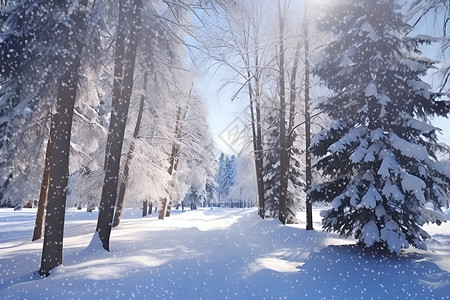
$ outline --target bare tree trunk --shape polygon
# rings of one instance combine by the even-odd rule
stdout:
[[[300,57],[301,41],[299,41],[296,46],[295,54],[294,55],[294,60],[292,68],[290,84],[290,94],[289,111],[288,134],[287,139],[288,153],[290,157],[291,152],[291,148],[294,142],[294,122],[295,112],[296,90],[296,81],[298,68]]]
[[[144,200],[143,203],[142,217],[148,216],[147,215],[147,209],[148,201],[146,200]]]
[[[254,103],[255,101],[256,123],[256,162],[255,166],[256,168],[257,184],[259,203],[259,214],[264,220],[265,216],[265,197],[263,173],[263,139],[262,135],[261,114],[260,99],[261,101],[260,84],[260,74],[259,76],[260,71],[259,66],[260,66],[259,55],[259,31],[255,28],[255,50],[254,48],[255,56],[255,75],[254,79],[255,83],[255,96]]]
[[[124,166],[123,179],[120,185],[118,197],[116,205],[116,208],[114,216],[113,227],[120,225],[120,220],[123,209],[124,201],[129,174],[129,167],[134,154],[135,145],[134,144],[134,140],[130,143],[130,148],[127,155],[126,161]],[[146,94],[147,78],[148,74],[147,70],[144,74],[144,93],[141,94],[140,104],[137,119],[134,130],[133,137],[135,140],[138,136],[141,125],[144,105],[146,98]]]
[[[260,97],[259,93],[258,80],[256,80],[256,86],[258,90],[255,101],[256,121],[256,144],[257,148],[256,153],[256,164],[257,184],[259,203],[259,215],[263,218],[265,218],[265,197],[263,173],[263,148],[262,144],[263,142],[262,133],[261,118]]]
[[[132,157],[134,150],[134,145],[133,142],[130,146],[129,152],[128,152],[124,168],[123,179],[123,180],[120,184],[117,202],[116,205],[113,223],[113,225],[111,226],[115,227],[119,225],[123,209],[124,199],[128,177],[129,175],[129,163]]]
[[[286,213],[287,191],[289,171],[289,162],[287,145],[286,134],[286,93],[285,89],[284,50],[284,15],[282,15],[280,1],[278,1],[279,19],[279,36],[280,66],[279,73],[280,71],[279,80],[280,106],[279,129],[280,127],[280,183],[279,206],[279,219],[282,224],[286,224]]]
[[[133,87],[133,80],[137,46],[137,32],[140,25],[140,13],[142,5],[142,0],[131,0],[130,29],[128,39],[129,42],[126,53],[123,66],[123,81],[121,93],[116,93],[118,81],[114,80],[113,106],[111,111],[116,112],[116,117],[111,120],[108,138],[109,146],[106,150],[105,157],[105,174],[101,200],[99,208],[99,213],[97,225],[97,232],[105,250],[109,251],[109,243],[113,219],[114,209],[117,198],[118,179],[124,134],[127,119],[130,100]],[[125,5],[121,5],[122,1],[119,1],[120,12],[119,13],[119,23],[124,24],[125,12]],[[115,64],[119,62],[120,57],[117,57],[117,48]],[[118,28],[120,32],[124,28]],[[123,32],[121,37],[125,39]]]
[[[178,141],[181,129],[181,106],[178,107],[178,108],[175,127],[175,139],[172,144],[171,154],[169,160],[169,164],[168,173],[172,176],[175,170],[176,160],[176,155],[178,154],[179,148]],[[162,207],[159,213],[158,219],[162,220],[166,217],[170,216],[170,212],[169,211],[169,215],[167,215],[168,211],[168,208],[170,210],[170,202],[167,198],[163,198],[165,199],[162,199]]]
[[[167,205],[165,217],[170,217],[172,205],[172,201],[170,200]]]
[[[87,212],[91,212],[95,209],[95,205],[91,203],[87,205]]]
[[[249,80],[248,84],[249,88],[249,92],[251,120],[252,132],[253,144],[255,167],[256,177],[257,181],[258,201],[258,214],[261,218],[265,219],[265,204],[264,193],[263,170],[263,164],[262,141],[262,134],[260,116],[261,115],[259,101],[255,101],[252,86],[250,80]],[[250,72],[251,71],[247,70],[248,76],[250,78]]]
[[[80,64],[83,45],[77,38],[76,34],[73,32],[69,36],[66,47],[71,53],[75,54],[74,59],[68,62],[67,70],[60,79],[57,93],[56,106],[56,112],[53,117],[50,136],[52,140],[50,144],[50,172],[48,198],[44,239],[41,266],[39,271],[40,275],[45,277],[49,275],[52,269],[62,264],[64,224],[67,188],[69,173],[69,164],[70,144],[72,121],[74,106],[76,97]],[[79,11],[75,13],[74,20],[75,24],[83,26],[85,14],[83,10],[87,5],[87,0],[81,0],[79,7]]]
[[[162,200],[162,204],[161,208],[159,212],[158,219],[164,220],[166,213],[168,203],[167,198],[163,198]]]
[[[177,171],[180,160],[176,157],[179,155],[180,147],[180,145],[178,144],[182,136],[182,131],[184,123],[186,119],[188,109],[188,105],[187,105],[181,120],[180,119],[178,130],[176,137],[176,149],[173,163],[173,167],[171,173],[169,171],[169,174],[173,177],[175,172]],[[169,201],[166,212],[166,217],[170,217],[172,205],[172,201]],[[172,188],[175,188],[175,181],[172,181],[172,185],[171,183]],[[189,98],[190,98],[192,90],[192,88],[189,94]]]
[[[311,142],[311,135],[310,104],[310,98],[309,91],[310,87],[309,76],[309,48],[308,25],[308,9],[307,0],[305,0],[304,17],[304,36],[305,58],[305,127],[306,143],[305,147],[306,163],[306,186],[305,188],[307,192],[311,185],[312,180],[311,159],[311,154],[309,149]],[[312,207],[311,197],[306,192],[306,230],[313,230]]]
[[[44,221],[45,208],[46,208],[50,179],[50,157],[51,137],[49,137],[46,149],[46,153],[44,170],[43,177],[41,185],[39,200],[38,208],[35,223],[34,233],[33,234],[32,241],[38,240],[42,237],[42,233]]]

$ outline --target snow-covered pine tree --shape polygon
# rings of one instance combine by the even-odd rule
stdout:
[[[326,9],[318,24],[322,30],[331,32],[336,38],[323,49],[321,61],[315,66],[315,72],[335,95],[320,105],[333,121],[328,128],[315,135],[310,149],[319,159],[315,167],[329,178],[328,182],[312,187],[309,192],[317,200],[331,200],[332,208],[323,214],[323,228],[327,231],[337,231],[343,236],[354,236],[366,247],[374,246],[396,252],[411,245],[422,249],[427,248],[424,240],[430,236],[420,227],[427,222],[443,222],[439,212],[450,195],[450,175],[436,159],[434,153],[438,147],[436,133],[438,129],[429,124],[428,116],[448,116],[450,105],[448,101],[438,99],[440,95],[430,91],[430,86],[420,78],[434,63],[423,56],[417,47],[428,40],[408,37],[411,27],[403,21],[403,17],[395,1],[378,0],[346,1],[337,2]]]
[[[216,201],[217,197],[216,188],[217,184],[212,176],[209,176],[206,181],[205,188],[205,194],[208,207],[211,206],[211,203]]]
[[[232,155],[227,157],[226,164],[226,171],[224,176],[223,179],[224,190],[223,191],[226,196],[230,195],[229,194],[230,189],[234,184],[235,186],[236,163],[236,159],[235,155]]]
[[[195,206],[201,206],[204,200],[205,199],[201,196],[204,194],[194,187],[191,187],[186,194],[183,200],[185,206],[188,205],[192,208],[193,207],[192,204],[195,204]]]
[[[268,114],[265,120],[267,128],[265,132],[264,146],[265,150],[264,157],[264,166],[263,171],[264,185],[265,217],[276,218],[279,214],[280,177],[280,157],[278,149],[279,149],[279,119],[275,109],[268,108],[266,113]]]
[[[10,201],[19,207],[28,199],[36,199],[39,192],[39,181],[34,179],[39,177],[43,171],[43,156],[50,126],[49,109],[52,105],[57,83],[65,69],[63,63],[65,38],[62,24],[67,23],[67,14],[63,14],[62,4],[45,1],[11,1],[1,10],[0,25],[0,164],[0,174],[2,190],[5,201]]]
[[[229,196],[230,192],[230,188],[235,185],[236,165],[236,159],[235,155],[228,155],[221,153],[219,158],[219,162],[218,171],[216,175],[217,188],[217,192],[219,196],[219,201],[228,201],[227,197]]]
[[[265,150],[264,157],[264,168],[263,172],[264,176],[265,206],[266,210],[265,217],[276,218],[279,216],[280,173],[279,146],[279,126],[278,115],[270,112],[278,112],[274,109],[269,108],[265,111],[266,117],[265,121],[266,125],[264,146]],[[297,222],[295,213],[304,207],[304,189],[305,185],[304,176],[304,167],[301,162],[301,154],[299,150],[299,143],[294,143],[290,150],[290,161],[289,168],[288,187],[286,199],[286,223],[291,224]],[[293,139],[296,139],[295,132]]]
[[[299,143],[294,142],[293,146],[291,148],[290,159],[290,163],[289,178],[287,195],[286,212],[286,223],[291,224],[298,223],[296,212],[304,210],[305,206],[305,185],[306,187],[305,178],[305,168],[304,164],[302,160],[302,154],[300,150]],[[295,133],[293,133],[295,138]]]
[[[218,170],[215,176],[215,182],[217,183],[216,190],[216,194],[218,195],[218,199],[220,202],[222,198],[221,187],[221,178],[224,171],[225,154],[222,151],[221,153],[218,160]]]

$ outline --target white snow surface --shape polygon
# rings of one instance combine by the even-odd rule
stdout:
[[[284,226],[277,220],[263,220],[258,217],[256,209],[229,209],[217,208],[183,212],[174,209],[172,216],[163,221],[157,219],[155,214],[142,218],[139,210],[127,209],[119,227],[113,229],[111,237],[111,252],[104,251],[97,239],[90,243],[95,229],[98,212],[89,213],[70,209],[66,214],[63,265],[55,269],[49,277],[42,279],[37,273],[41,261],[42,240],[31,242],[36,210],[31,208],[15,212],[11,209],[0,208],[0,299],[362,299],[371,298],[388,299],[445,299],[450,293],[450,221],[440,226],[428,225],[425,229],[431,234],[432,240],[427,251],[411,248],[398,255],[380,255],[354,244],[354,240],[341,239],[335,234],[321,232],[319,212],[326,208],[314,207],[315,231],[305,231],[304,213],[299,213],[300,224]],[[373,226],[367,225],[364,230],[365,238],[368,243],[378,240]],[[396,234],[386,230],[381,235]],[[448,210],[445,218],[450,217]]]

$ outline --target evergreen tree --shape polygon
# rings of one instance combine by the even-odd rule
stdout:
[[[66,24],[71,15],[65,13],[65,4],[51,1],[29,1],[23,0],[10,2],[8,6],[2,10],[0,21],[1,30],[0,61],[0,172],[5,200],[11,199],[14,204],[21,206],[26,198],[36,198],[39,187],[38,181],[32,180],[42,174],[43,166],[42,156],[48,136],[49,128],[49,109],[54,103],[53,99],[57,88],[57,82],[66,70],[67,51],[65,49],[67,26],[62,24]]]
[[[266,217],[275,218],[279,217],[280,174],[279,145],[279,126],[278,115],[268,112],[271,111],[276,112],[276,110],[268,109],[266,121],[267,125],[265,140],[264,172],[264,182]],[[289,224],[297,223],[295,212],[304,208],[303,202],[305,198],[304,193],[305,184],[304,179],[304,167],[301,162],[301,154],[298,145],[293,144],[290,148],[289,160],[290,158],[289,169],[288,184],[287,188],[285,222]],[[296,136],[293,132],[293,138],[295,141]]]
[[[264,158],[264,167],[263,171],[264,185],[265,216],[273,218],[278,217],[279,211],[280,177],[280,172],[279,151],[277,151],[279,148],[279,125],[278,116],[273,112],[277,111],[271,109],[272,113],[268,112],[266,113],[271,114],[266,118],[267,126],[264,144],[266,150]]]
[[[199,190],[192,186],[186,194],[183,200],[184,204],[185,205],[189,205],[193,204],[201,206],[201,205],[204,200],[203,193],[199,192]]]
[[[217,184],[214,180],[213,182],[213,178],[208,178],[205,185],[205,192],[206,200],[209,207],[211,204],[211,202],[215,202],[217,197],[216,188]]]
[[[230,193],[230,188],[235,185],[236,165],[236,159],[235,155],[230,156],[225,154],[221,153],[219,160],[219,168],[216,176],[217,188],[217,192],[219,195],[219,201],[223,201],[225,197],[225,200]]]
[[[395,1],[375,0],[352,1],[346,0],[329,7],[319,21],[319,28],[332,32],[336,38],[324,48],[321,62],[316,66],[315,72],[335,94],[319,106],[333,121],[328,128],[318,133],[314,138],[310,149],[319,159],[316,166],[329,180],[310,189],[309,193],[316,200],[330,200],[333,208],[323,213],[323,228],[327,231],[337,231],[343,236],[354,236],[366,247],[374,246],[396,252],[411,245],[422,249],[426,248],[424,240],[430,236],[420,227],[427,222],[440,223],[443,219],[439,213],[450,194],[450,175],[437,160],[434,154],[438,148],[436,133],[438,129],[429,124],[428,116],[449,116],[450,102],[439,99],[439,94],[430,91],[430,86],[420,78],[434,63],[421,55],[418,46],[428,40],[408,37],[411,27],[406,23]]]
[[[218,170],[215,177],[215,180],[217,184],[216,188],[216,192],[218,196],[218,200],[220,201],[222,200],[221,185],[221,178],[223,175],[224,169],[225,155],[222,151],[221,153],[218,161]]]
[[[227,156],[226,161],[225,168],[225,172],[222,181],[223,190],[222,191],[225,196],[229,196],[230,188],[235,184],[236,164],[236,159],[235,155],[231,155],[233,156]]]
[[[294,144],[291,148],[290,159],[289,181],[287,194],[286,213],[286,223],[291,224],[298,223],[296,215],[296,212],[304,210],[305,206],[305,185],[306,187],[305,178],[305,167],[301,160],[302,156],[298,146]],[[295,138],[295,132],[294,134],[294,140]]]

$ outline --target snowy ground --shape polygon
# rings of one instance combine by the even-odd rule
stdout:
[[[385,257],[363,250],[354,243],[320,231],[319,207],[314,209],[317,231],[304,231],[304,224],[293,226],[283,226],[276,220],[261,220],[254,209],[222,209],[176,212],[164,221],[157,220],[155,216],[141,218],[138,211],[129,210],[118,228],[113,229],[111,240],[111,252],[105,252],[97,245],[89,245],[96,225],[97,214],[70,210],[66,216],[66,229],[64,245],[64,265],[55,269],[50,277],[42,279],[36,274],[40,264],[42,241],[30,242],[34,224],[35,210],[29,208],[15,213],[10,209],[0,209],[0,299],[219,299],[364,299],[368,298],[395,299],[450,299],[450,222],[437,226],[425,227],[434,236],[428,251],[408,250],[399,257],[394,255]]]

